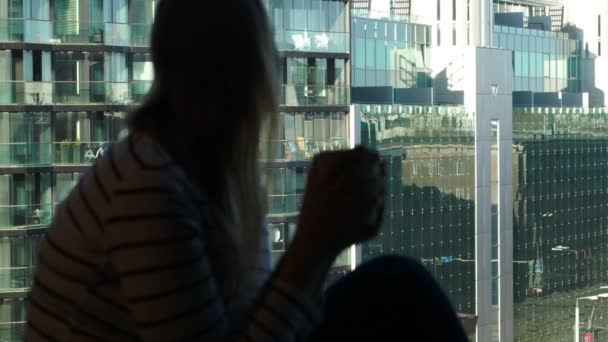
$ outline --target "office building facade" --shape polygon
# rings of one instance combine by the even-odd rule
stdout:
[[[605,44],[607,7],[602,1],[592,1],[582,6],[573,1],[412,1],[408,4],[409,17],[403,19],[395,11],[395,1],[357,1],[352,31],[373,29],[372,40],[385,46],[385,32],[392,32],[396,22],[428,26],[431,59],[419,64],[430,73],[433,85],[420,87],[412,84],[379,83],[377,78],[353,78],[353,113],[361,117],[361,143],[377,148],[389,165],[389,200],[385,225],[379,238],[362,246],[362,260],[388,253],[401,253],[419,258],[438,279],[459,311],[478,315],[477,332],[472,337],[479,341],[571,341],[575,335],[575,310],[580,298],[600,293],[608,281],[604,265],[605,257],[604,168],[606,99],[606,83],[600,76],[605,69],[606,57],[601,48]],[[579,338],[605,339],[602,327],[608,311],[602,303],[587,302],[579,308]],[[357,53],[359,42],[353,37],[353,65],[367,62],[373,53],[366,45],[365,53]],[[407,69],[399,65],[397,73],[407,75]]]
[[[429,268],[446,291],[456,310],[462,313],[475,314],[475,123],[461,107],[396,105],[361,105],[356,107],[361,119],[361,143],[378,150],[388,169],[388,198],[384,223],[378,238],[362,245],[362,262],[384,254],[402,254],[416,257]]]
[[[148,45],[155,4],[155,0],[2,0],[0,4],[0,341],[21,341],[26,318],[25,301],[35,266],[38,243],[53,215],[54,208],[67,194],[92,162],[101,156],[109,143],[124,134],[123,116],[145,96],[153,78],[153,74]]]

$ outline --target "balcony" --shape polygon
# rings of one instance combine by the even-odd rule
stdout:
[[[273,195],[270,195],[269,216],[274,217],[288,215],[297,215],[303,200],[303,194],[277,194]]]
[[[0,81],[0,105],[54,105],[52,104],[67,105],[105,104],[122,105],[129,105],[137,103],[145,97],[153,81],[112,82],[100,81],[63,81],[41,82],[11,81]]]
[[[15,290],[23,290],[28,288],[32,285],[33,275],[35,270],[35,266],[27,266],[23,267],[0,267],[0,291]]]
[[[152,24],[131,24],[131,46],[145,47],[150,46],[150,39],[152,28]]]
[[[17,81],[0,81],[0,104],[26,104],[25,93],[25,82]]]
[[[0,311],[2,314],[0,317],[0,341],[12,342],[23,341],[25,336],[26,314],[27,301],[21,298],[16,299],[8,299],[0,300]]]
[[[350,106],[350,86],[334,85],[297,85],[287,84],[282,86],[281,91],[281,104],[287,106],[309,107],[316,106]]]
[[[144,99],[152,85],[153,81],[149,80],[136,80],[127,82],[87,81],[54,81],[44,82],[22,81],[0,81],[0,104],[39,105],[50,105],[54,104],[69,105],[100,104],[108,104],[127,105],[140,102]],[[350,87],[342,85],[308,85],[286,84],[281,87],[281,96],[280,100],[282,105],[307,107],[318,106],[350,106]]]
[[[138,80],[130,82],[130,99],[136,103],[140,103],[144,100],[148,93],[152,85],[153,81],[145,80]]]
[[[294,140],[276,140],[271,143],[271,147],[273,150],[275,161],[307,161],[311,160],[313,156],[321,152],[348,149],[347,139],[343,138],[336,138],[320,140],[321,139],[306,139],[302,137]]]
[[[97,159],[103,155],[110,143],[109,141],[90,141],[86,142],[74,141],[61,141],[63,142],[45,143],[26,142],[12,143],[0,143],[0,167],[46,166],[55,165],[90,165]]]
[[[25,331],[26,321],[25,320],[21,321],[0,322],[0,341],[23,341],[25,336]],[[23,308],[25,308],[26,304],[23,304]]]
[[[49,225],[52,219],[53,205],[49,203],[43,203],[45,204],[25,205],[0,205],[0,230],[5,229],[12,229],[16,226],[41,225]]]
[[[106,32],[104,22],[91,22],[69,21],[53,21],[52,24],[53,32],[52,34],[53,40],[48,43],[85,44],[103,44],[105,41],[105,34]]]
[[[130,25],[126,23],[104,23],[104,30],[105,38],[103,42],[108,45],[122,46],[126,46],[130,45],[130,36],[131,38],[130,29]]]
[[[53,104],[88,104],[103,103],[110,102],[114,103],[117,99],[122,98],[127,96],[128,92],[127,84],[108,84],[102,81],[98,82],[94,81],[59,81],[52,82],[53,90]]]
[[[62,141],[64,142],[53,143],[54,147],[53,149],[54,153],[53,163],[56,165],[90,165],[97,159],[102,157],[110,144],[110,141],[87,142],[70,141]]]
[[[24,42],[24,19],[0,19],[0,41],[5,42]]]
[[[283,31],[277,31],[275,35],[275,40],[280,51],[297,51],[323,53],[349,53],[350,49],[350,37],[348,32],[331,32],[321,31],[299,30],[285,30]]]
[[[140,46],[145,47],[149,46],[152,24],[142,23],[112,23],[100,21],[61,21],[39,20],[19,18],[15,19],[0,19],[0,42],[21,42],[51,44],[102,44],[118,46]]]
[[[0,143],[0,167],[29,166],[49,165],[51,163],[52,149],[51,143],[39,143],[17,142],[15,143]]]

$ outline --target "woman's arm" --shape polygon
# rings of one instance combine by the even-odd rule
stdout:
[[[330,268],[337,256],[337,253],[323,252],[320,249],[316,248],[314,243],[308,243],[300,239],[296,238],[290,245],[276,269],[274,276],[279,279],[289,284],[312,296],[321,296],[325,279]]]
[[[213,227],[200,227],[200,210],[177,182],[173,181],[174,176],[157,170],[143,170],[122,184],[129,184],[129,189],[115,190],[112,207],[113,216],[106,219],[103,234],[104,246],[110,265],[118,276],[138,333],[144,341],[225,341],[228,336],[232,337],[236,328],[229,326],[225,306],[219,294],[201,231]],[[326,274],[336,256],[343,248],[372,236],[377,232],[377,206],[384,188],[377,175],[370,175],[371,166],[379,162],[377,157],[362,149],[346,153],[328,154],[316,158],[312,168],[297,233],[278,267],[267,282],[251,310],[243,330],[237,333],[238,339],[245,341],[291,341],[305,338],[320,320],[320,306],[319,299]],[[146,194],[137,201],[133,193]],[[349,170],[350,174],[341,174],[342,170]]]
[[[335,258],[330,255],[320,255],[304,241],[296,238],[291,244],[281,259],[275,270],[259,294],[258,299],[250,310],[252,314],[242,333],[241,339],[245,341],[264,341],[268,340],[281,341],[303,340],[309,335],[320,321],[322,306],[322,291],[327,273]]]
[[[383,213],[385,184],[385,169],[376,152],[361,148],[349,151],[326,153],[316,156],[309,174],[308,183],[299,219],[299,225],[295,237],[280,262],[271,279],[270,288],[273,282],[282,284],[306,299],[316,300],[317,309],[327,273],[339,252],[350,245],[373,237],[378,231]],[[312,315],[308,325],[302,324],[299,332],[305,336],[316,321]],[[255,325],[250,325],[247,331],[257,331]],[[284,326],[284,332],[289,330]]]
[[[114,214],[106,220],[104,228],[104,246],[111,266],[119,277],[122,291],[126,298],[139,335],[146,341],[165,341],[182,340],[205,341],[223,341],[237,334],[238,338],[247,341],[292,341],[308,335],[320,319],[320,307],[318,299],[325,275],[333,260],[333,256],[320,257],[296,238],[286,253],[278,268],[266,283],[242,331],[236,332],[229,324],[224,303],[219,294],[216,280],[212,272],[205,244],[199,232],[212,227],[200,227],[197,218],[201,210],[195,206],[178,186],[163,174],[149,171],[127,181],[132,190],[124,189],[115,192],[112,207]],[[138,198],[132,194],[138,191],[146,194]]]

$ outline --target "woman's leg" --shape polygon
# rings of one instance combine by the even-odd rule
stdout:
[[[391,256],[378,258],[362,265],[354,271],[338,281],[326,291],[325,319],[309,341],[323,341],[331,339],[338,341],[345,341],[349,338],[359,341],[444,341],[456,342],[468,341],[460,322],[440,287],[423,265],[410,258]]]

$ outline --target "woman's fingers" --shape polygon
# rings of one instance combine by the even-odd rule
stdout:
[[[386,188],[386,168],[378,153],[363,147],[358,147],[352,150],[336,152],[327,152],[317,155],[314,159],[300,216],[300,223],[304,228],[303,233],[322,236],[333,241],[342,248],[374,237],[377,233],[383,216]]]
[[[350,211],[350,217],[357,218],[361,221],[373,224],[377,221],[377,212],[384,204],[384,183],[381,179],[373,178],[369,178],[365,180],[357,179],[352,179],[340,183],[334,190],[337,192],[336,197],[340,198],[340,201],[348,205],[346,210]]]

